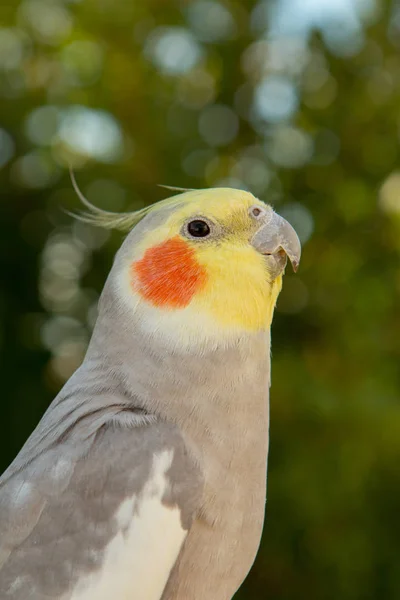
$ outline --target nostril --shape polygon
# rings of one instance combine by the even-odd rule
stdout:
[[[253,217],[257,218],[264,212],[263,209],[257,206],[255,206],[250,209],[250,213]]]
[[[287,256],[286,252],[281,248],[277,248],[279,249],[273,251],[263,252],[261,253],[265,256],[278,256],[282,258]]]

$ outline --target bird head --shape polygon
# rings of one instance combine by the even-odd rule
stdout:
[[[113,281],[120,299],[140,316],[140,322],[153,331],[168,331],[171,336],[179,330],[181,336],[222,336],[226,333],[239,332],[255,332],[268,329],[271,323],[274,307],[282,285],[282,277],[288,257],[296,271],[300,258],[300,242],[292,226],[265,204],[246,191],[226,188],[190,190],[135,213],[119,215],[98,210],[86,215],[86,220],[109,227],[116,227],[129,232],[114,264]]]

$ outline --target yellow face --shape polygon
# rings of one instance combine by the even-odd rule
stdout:
[[[135,250],[135,257],[130,267],[130,277],[131,289],[135,295],[161,313],[179,314],[180,319],[198,320],[205,321],[218,329],[254,332],[269,328],[272,319],[273,311],[282,283],[281,273],[274,278],[268,268],[266,257],[256,250],[250,242],[260,226],[256,217],[257,213],[266,209],[265,205],[248,192],[223,188],[194,191],[183,195],[188,197],[172,211],[163,224],[145,235]]]

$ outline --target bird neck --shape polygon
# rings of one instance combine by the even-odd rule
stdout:
[[[122,302],[112,295],[113,289],[109,289],[100,306],[100,315],[94,331],[85,362],[114,385],[123,385],[137,405],[165,419],[176,422],[184,428],[197,416],[202,427],[212,426],[215,418],[235,419],[238,413],[255,410],[268,391],[270,375],[270,329],[254,332],[240,332],[222,339],[216,337],[211,344],[197,343],[182,348],[162,342],[154,333],[143,328],[139,311],[133,312]]]

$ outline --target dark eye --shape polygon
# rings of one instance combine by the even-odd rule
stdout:
[[[190,235],[194,237],[207,237],[210,233],[210,227],[207,222],[197,219],[192,221],[188,223],[187,229]]]

